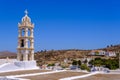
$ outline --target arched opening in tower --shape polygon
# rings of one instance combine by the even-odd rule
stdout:
[[[32,47],[31,46],[31,42],[29,38],[28,43],[28,48]]]
[[[22,35],[21,33],[22,37],[25,36],[25,29],[23,28],[21,32],[22,32]]]
[[[29,38],[31,34],[31,30],[29,29],[28,29],[28,34]]]
[[[22,39],[21,42],[21,47],[24,47],[24,39]]]

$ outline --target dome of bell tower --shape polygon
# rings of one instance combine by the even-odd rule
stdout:
[[[28,16],[28,12],[29,11],[25,10],[25,15],[22,19],[20,23],[18,23],[18,26],[22,28],[28,27],[29,28],[34,28],[34,24],[31,22],[31,18]]]
[[[25,10],[25,15],[22,19],[22,22],[31,22],[31,20],[29,16],[28,17],[28,12],[29,11]]]

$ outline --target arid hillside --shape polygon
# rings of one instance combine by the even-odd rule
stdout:
[[[63,62],[65,58],[66,59],[71,59],[69,60],[73,59],[82,58],[87,55],[92,51],[90,50],[85,50],[73,49],[69,49],[67,50],[52,50],[46,51],[48,50],[43,50],[36,52],[35,53],[35,61],[36,59],[39,63],[43,64],[44,63],[59,62]],[[3,51],[1,52],[0,53],[0,58],[6,58],[7,57],[12,58],[16,58],[16,53],[8,51]],[[120,45],[109,45],[105,48],[101,48],[100,50],[104,50],[107,51],[108,50],[113,51],[120,52]]]
[[[120,44],[116,45],[109,45],[105,48],[102,48],[102,50],[107,50],[119,52],[120,50]]]
[[[35,55],[35,59],[40,63],[44,63],[42,64],[46,63],[59,62],[63,62],[65,58],[66,59],[72,59],[81,58],[88,54],[90,51],[91,50],[78,50],[73,49],[69,50],[56,50],[44,51],[36,52]]]
[[[12,58],[16,58],[16,56],[17,54],[13,52],[7,51],[1,51],[0,54],[0,58],[6,58],[7,57]]]
[[[74,49],[71,49],[67,50],[54,50],[46,51],[47,50],[42,51],[44,50],[36,52],[35,54],[35,58],[38,62],[39,63],[43,64],[46,63],[62,62],[66,59],[70,60],[73,59],[82,58],[87,55],[92,51],[90,50],[82,50]],[[109,47],[109,45],[105,48],[100,48],[99,50],[111,51],[120,52],[120,45],[110,45]],[[97,48],[96,50],[98,50]]]

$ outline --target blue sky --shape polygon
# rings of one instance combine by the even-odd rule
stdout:
[[[33,23],[35,23],[35,34],[34,32],[35,38],[35,51],[36,51],[44,49],[50,50],[51,49],[93,49],[105,47],[110,44],[120,44],[120,1],[118,0],[0,0],[0,47],[0,51],[7,50],[11,51],[16,52],[18,31],[18,22],[20,22],[22,17],[24,16],[24,12],[26,8],[27,9],[31,18]]]

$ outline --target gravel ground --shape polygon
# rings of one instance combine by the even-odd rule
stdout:
[[[74,76],[83,75],[87,73],[76,72],[72,72],[66,71],[67,72],[63,72],[51,74],[42,75],[36,76],[24,77],[22,78],[33,80],[58,80],[62,78]]]

